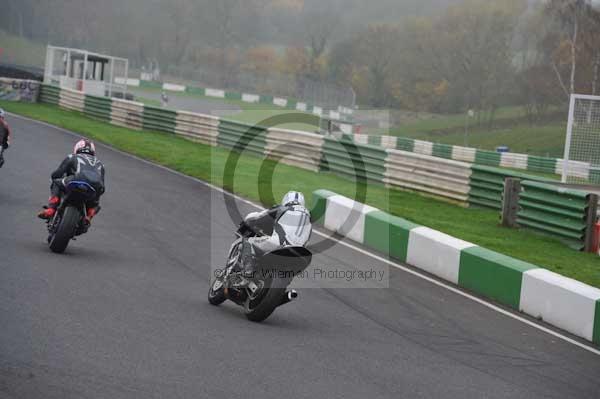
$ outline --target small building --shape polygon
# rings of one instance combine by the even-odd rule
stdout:
[[[85,50],[52,46],[48,45],[47,49],[44,76],[44,83],[81,91],[87,94],[112,97],[116,96],[124,98],[127,90],[128,59],[94,53]]]

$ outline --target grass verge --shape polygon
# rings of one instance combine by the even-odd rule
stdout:
[[[465,209],[414,193],[389,189],[377,184],[368,184],[366,203],[419,224],[424,225],[493,250],[530,262],[600,288],[600,260],[597,256],[573,251],[555,239],[535,234],[529,231],[506,229],[498,226],[498,212],[482,209]],[[79,113],[63,110],[51,105],[0,102],[0,106],[8,111],[51,123],[184,173],[210,182],[218,186],[223,186],[224,167],[230,151],[220,148],[194,143],[170,134],[125,129],[90,119]],[[251,156],[241,155],[234,177],[234,187],[226,187],[231,191],[256,201],[261,201],[261,192],[272,185],[274,198],[278,198],[290,189],[302,190],[310,202],[313,190],[325,188],[350,197],[354,197],[355,187],[353,182],[328,173],[316,173]],[[265,166],[273,168],[274,172],[270,179],[258,178],[260,169]],[[262,198],[264,205],[272,205],[272,198]],[[16,145],[18,145],[18,131],[14,131]],[[117,171],[108,171],[108,180],[111,173],[120,173]]]

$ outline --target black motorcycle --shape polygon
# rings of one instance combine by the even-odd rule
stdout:
[[[215,271],[208,291],[208,301],[214,305],[219,305],[228,299],[243,307],[246,316],[250,321],[261,322],[268,318],[276,308],[293,300],[298,296],[297,291],[287,289],[294,278],[301,273],[311,264],[312,254],[305,246],[288,246],[269,252],[257,255],[255,269],[251,277],[243,275],[240,269],[240,259],[243,240],[247,238],[249,229],[242,223],[236,233],[237,239],[231,247],[225,269]]]
[[[65,188],[65,192],[54,216],[47,221],[48,235],[47,241],[50,249],[56,253],[63,253],[72,239],[87,232],[89,226],[86,222],[85,215],[87,214],[86,203],[92,200],[96,197],[96,190],[88,182],[81,180],[73,180],[68,182]]]

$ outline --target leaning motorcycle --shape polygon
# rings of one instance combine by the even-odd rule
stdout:
[[[65,188],[65,192],[54,216],[47,221],[48,235],[47,242],[52,252],[59,253],[63,253],[72,239],[87,232],[89,226],[85,222],[85,216],[87,212],[86,203],[92,200],[96,197],[96,190],[88,182],[81,180],[73,180],[68,183]]]
[[[240,260],[243,240],[247,238],[249,230],[243,221],[236,233],[237,240],[232,244],[226,264],[224,268],[215,272],[210,285],[208,295],[208,301],[214,305],[219,305],[228,299],[243,307],[246,316],[250,321],[261,322],[268,318],[276,308],[293,300],[298,296],[297,291],[287,289],[294,278],[304,271],[310,265],[312,258],[312,253],[302,245],[288,245],[263,254],[257,254],[254,272],[251,277],[247,277],[242,274],[240,268]],[[308,241],[311,229],[309,218],[303,218],[304,224],[300,226],[280,221],[283,229],[296,233],[304,231],[304,239],[295,242]]]

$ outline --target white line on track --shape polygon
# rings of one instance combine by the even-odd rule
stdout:
[[[558,338],[564,341],[579,347],[587,351],[600,356],[600,350],[594,348],[577,340],[546,327],[505,309],[465,292],[458,288],[442,281],[433,278],[414,270],[356,246],[352,244],[326,234],[318,230],[313,231],[318,235],[333,240],[340,244],[360,253],[400,270],[418,277],[438,286],[442,287],[491,309]],[[146,160],[103,143],[96,143],[96,144],[128,157],[132,158],[144,163],[164,170],[182,177],[193,180],[212,189],[225,194],[254,207],[260,210],[265,209],[262,206],[244,198],[238,196],[212,184],[161,165]],[[79,138],[84,136],[42,121],[7,112],[9,116],[40,124]]]

